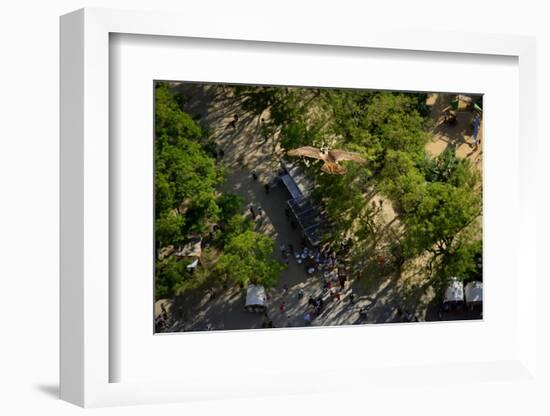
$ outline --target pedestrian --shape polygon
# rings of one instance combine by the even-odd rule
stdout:
[[[250,205],[249,209],[253,219],[257,218],[256,217],[256,212],[255,214],[254,206],[252,205]]]
[[[354,303],[355,298],[355,294],[353,293],[354,292],[350,293],[349,297],[350,301],[350,304]]]
[[[293,245],[289,243],[288,245],[289,253],[293,256],[295,255],[294,248],[294,246]]]
[[[230,123],[230,124],[234,131],[236,128],[236,127],[239,117],[237,114],[234,114],[233,119]]]
[[[281,313],[284,314],[286,309],[286,306],[284,301],[283,303],[281,303],[279,308]]]
[[[342,289],[346,288],[345,287],[346,280],[345,276],[341,275],[339,277],[339,282]]]
[[[233,118],[228,124],[226,128],[227,128],[231,127],[234,131],[236,128],[239,117],[237,114],[234,114]]]
[[[306,326],[309,326],[311,322],[311,316],[307,311],[306,314],[304,316],[304,322]]]
[[[257,182],[258,176],[255,170],[254,169],[251,172],[252,178],[255,182],[256,180]]]
[[[285,215],[288,221],[290,218],[290,211],[289,207],[286,207],[285,210]]]
[[[258,215],[261,217],[263,217],[264,212],[261,206],[259,207],[258,208]]]
[[[300,288],[298,292],[298,299],[302,299],[304,296],[304,292],[303,288]]]
[[[270,187],[269,183],[265,183],[267,184],[264,184],[264,189],[266,194],[269,194],[270,188]]]
[[[477,149],[479,144],[478,137],[479,129],[479,125],[480,121],[479,114],[476,114],[474,118],[473,138],[473,140],[474,148]]]
[[[286,295],[288,292],[288,288],[287,284],[284,284],[283,287],[283,295]]]

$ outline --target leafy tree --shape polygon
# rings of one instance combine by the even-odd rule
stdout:
[[[426,182],[422,174],[418,170],[408,154],[402,151],[393,151],[388,151],[384,168],[381,173],[380,190],[391,198],[394,202],[394,206],[400,211],[405,214],[414,213],[424,196],[426,189]]]
[[[466,159],[461,159],[456,156],[456,149],[452,146],[448,146],[442,153],[435,158],[425,152],[424,157],[419,164],[419,168],[428,182],[443,182],[452,184],[453,186],[474,188],[479,181],[480,177],[478,172],[472,168],[470,161]]]
[[[279,273],[284,269],[284,265],[274,259],[273,255],[274,247],[274,243],[272,239],[262,234],[257,233],[253,231],[246,231],[231,238],[224,248],[224,253],[221,255],[216,264],[216,271],[225,281],[229,280],[244,287],[249,283],[260,284],[266,287],[274,287],[277,283]]]
[[[181,109],[185,101],[181,94],[174,94],[166,83],[157,83],[155,90],[155,209],[156,250],[168,245],[178,246],[184,244],[190,234],[205,234],[218,219],[222,209],[217,205],[218,197],[216,186],[223,181],[223,171],[216,164],[211,154],[208,141],[203,140],[203,132],[195,121]],[[171,296],[197,283],[196,277],[185,268],[187,261],[170,258],[156,261],[156,298]]]
[[[303,162],[304,169],[315,183],[314,196],[324,209],[333,227],[332,239],[339,239],[351,230],[356,235],[367,236],[372,225],[372,213],[368,208],[367,199],[374,186],[391,199],[404,226],[400,236],[394,236],[393,246],[399,258],[412,257],[428,251],[443,264],[454,264],[454,268],[462,269],[473,262],[464,253],[470,242],[462,243],[466,228],[471,228],[481,211],[481,200],[478,188],[479,175],[467,160],[459,159],[451,146],[436,158],[425,153],[429,110],[426,104],[427,94],[421,94],[325,89],[284,89],[258,92],[255,103],[261,103],[262,108],[269,108],[272,123],[278,129],[280,145],[286,150],[305,145],[347,149],[359,153],[369,161],[367,167],[348,163],[349,174],[341,176],[320,173],[318,163]]]
[[[242,208],[243,200],[241,196],[230,194],[224,194],[218,196],[217,203],[220,209],[220,221],[226,222],[239,213]]]
[[[476,193],[464,188],[458,188],[446,183],[435,182],[427,185],[425,194],[413,215],[408,215],[403,218],[407,228],[404,244],[406,253],[410,255],[419,254],[427,250],[438,256],[447,254],[451,252],[453,243],[458,234],[475,221],[481,212],[481,203],[480,196]]]
[[[439,266],[438,274],[444,281],[450,277],[455,276],[462,280],[468,281],[473,280],[482,280],[482,240],[475,240],[473,241],[459,241],[442,260]]]
[[[209,224],[217,220],[219,213],[219,209],[216,204],[216,187],[223,179],[223,172],[216,166],[215,161],[200,142],[202,135],[201,129],[186,113],[182,112],[172,93],[166,84],[157,84],[155,113],[156,133],[155,159],[156,169],[155,181],[156,189],[156,213],[157,219],[162,217],[166,218],[168,211],[176,210],[178,214],[186,216],[182,233],[191,232],[201,232],[208,228]]]
[[[155,272],[155,295],[156,299],[161,299],[175,296],[186,288],[193,285],[193,275],[186,267],[190,262],[186,260],[179,260],[172,257],[157,262]]]
[[[171,244],[178,245],[184,242],[185,238],[182,232],[185,224],[185,217],[177,214],[168,212],[164,214],[155,221],[156,238],[159,242],[159,246],[165,246]]]

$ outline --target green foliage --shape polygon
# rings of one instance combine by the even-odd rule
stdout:
[[[468,242],[458,242],[447,255],[443,258],[438,271],[443,280],[452,276],[456,276],[462,280],[466,281],[477,280],[482,280],[482,240],[475,240]]]
[[[348,174],[344,175],[321,175],[316,178],[317,186],[314,192],[315,198],[321,203],[325,210],[325,214],[331,219],[331,223],[333,230],[333,235],[343,235],[354,227],[356,221],[361,219],[367,212],[369,207],[365,205],[365,199],[364,192],[368,183],[367,178],[370,175],[368,169],[363,166],[356,164],[348,164]]]
[[[181,111],[180,105],[176,99],[179,95],[172,92],[166,83],[157,83],[155,86],[155,128],[156,146],[161,147],[166,143],[176,144],[181,141],[192,140],[197,140],[201,137],[202,133],[200,128],[187,113]]]
[[[429,251],[452,269],[464,270],[468,261],[464,253],[470,242],[459,244],[460,237],[474,222],[481,212],[481,199],[479,189],[480,176],[467,160],[458,159],[451,146],[435,159],[426,153],[428,118],[431,109],[426,105],[427,94],[382,92],[330,89],[269,88],[249,91],[246,106],[261,108],[260,114],[268,108],[271,115],[270,122],[279,133],[279,144],[286,150],[306,145],[350,150],[360,154],[369,161],[367,166],[344,162],[349,172],[345,175],[328,175],[320,172],[319,163],[303,162],[304,168],[315,183],[314,196],[323,207],[333,227],[330,238],[337,239],[351,231],[356,235],[367,236],[372,225],[372,212],[366,202],[369,194],[375,187],[391,199],[404,227],[401,237],[395,237],[393,244],[400,257],[404,256],[413,257]]]
[[[170,244],[179,245],[184,242],[184,236],[182,233],[185,223],[185,217],[174,213],[166,213],[155,221],[156,238],[159,243],[159,246],[165,246]]]
[[[404,244],[405,252],[410,255],[419,254],[426,250],[431,251],[438,255],[449,253],[456,236],[477,218],[481,210],[481,201],[479,195],[464,188],[459,188],[447,183],[434,182],[427,185],[425,194],[413,215],[408,215],[403,218],[407,228]]]
[[[216,204],[216,186],[222,182],[223,178],[222,171],[216,166],[215,161],[208,153],[199,141],[202,135],[200,127],[185,113],[181,111],[174,95],[165,84],[157,84],[155,91],[156,95],[155,119],[156,127],[155,157],[156,213],[157,219],[168,217],[168,213],[176,210],[178,215],[184,215],[182,233],[195,232],[202,232],[208,228],[209,224],[218,220],[219,210]]]
[[[423,176],[418,170],[408,154],[402,151],[392,151],[387,152],[385,165],[381,173],[380,190],[391,198],[394,202],[394,207],[398,210],[405,214],[414,213],[424,196],[426,189],[426,182]]]
[[[174,258],[168,258],[161,261],[158,261],[156,265],[155,284],[155,293],[156,299],[168,298],[174,296],[187,287],[193,285],[193,274],[185,268],[191,261],[182,260],[178,260]]]
[[[222,223],[220,229],[216,233],[215,238],[215,242],[218,247],[222,248],[226,246],[229,242],[233,238],[241,234],[254,229],[254,223],[242,215],[237,214],[228,219],[226,222]]]
[[[211,235],[216,250],[222,253],[214,267],[214,273],[235,283],[244,283],[251,281],[270,287],[275,286],[282,265],[273,259],[273,240],[253,231],[254,224],[242,215],[242,198],[229,194],[219,194],[217,188],[224,180],[223,168],[215,163],[216,146],[189,115],[182,110],[187,98],[171,91],[167,84],[158,83],[155,90],[155,129],[156,133],[155,150],[155,213],[156,249],[169,245],[180,246],[186,243],[190,235]],[[190,261],[169,257],[156,262],[155,287],[156,299],[174,296],[205,282],[212,270],[206,270],[203,266],[194,272],[185,269]],[[245,100],[253,107],[264,100],[261,95],[253,95]],[[266,91],[266,105],[270,105],[270,91]]]
[[[220,215],[220,221],[224,222],[228,222],[230,219],[238,214],[242,208],[243,200],[241,196],[230,194],[221,194],[217,200],[217,204],[221,210]]]
[[[405,257],[414,257],[426,251],[433,253],[432,262],[440,256],[440,270],[444,270],[440,277],[465,274],[467,268],[475,268],[475,262],[466,255],[466,247],[470,247],[478,237],[469,234],[463,235],[466,229],[474,227],[474,222],[481,212],[481,196],[475,188],[479,180],[479,174],[471,168],[469,161],[457,159],[454,149],[448,148],[442,154],[435,158],[425,154],[418,167],[408,153],[388,151],[385,166],[381,174],[380,190],[391,198],[395,207],[401,214],[401,219],[405,226],[405,231],[401,249]],[[463,243],[460,237],[470,239]]]
[[[205,234],[218,219],[221,211],[217,204],[218,197],[216,187],[223,179],[223,172],[216,164],[210,153],[209,142],[202,140],[203,132],[193,119],[181,109],[186,100],[182,95],[173,93],[165,83],[157,83],[155,91],[155,232],[157,249],[169,245],[179,246],[185,243],[190,234]],[[165,259],[156,262],[156,298],[160,298],[173,295],[197,282],[196,278],[184,266],[189,263],[185,260]]]
[[[264,235],[251,231],[246,231],[231,238],[224,248],[224,253],[218,260],[216,264],[216,270],[224,280],[228,280],[245,287],[248,283],[261,284],[268,288],[276,286],[279,273],[284,269],[284,265],[273,258],[274,243],[272,239]]]
[[[456,149],[449,145],[440,155],[435,158],[425,153],[423,158],[419,164],[419,168],[428,182],[445,182],[457,187],[468,187],[473,188],[478,183],[480,178],[478,172],[472,169],[470,161],[466,159],[459,159],[456,155]]]

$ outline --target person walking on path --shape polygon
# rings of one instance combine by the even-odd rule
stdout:
[[[257,173],[254,169],[251,171],[252,179],[255,181],[257,181],[258,177]]]
[[[285,258],[287,257],[287,254],[286,249],[284,244],[281,244],[280,247],[280,251],[282,256]]]
[[[239,119],[239,116],[236,114],[234,114],[233,119],[229,124],[228,127],[231,127],[234,131],[236,128],[236,126]]]
[[[288,221],[289,219],[290,221],[290,209],[287,205],[287,207],[285,207],[285,215]]]
[[[478,138],[480,119],[479,114],[476,114],[474,118],[474,122],[473,135],[472,133],[473,139],[473,144],[475,149],[477,149],[479,145],[479,141]]]
[[[249,208],[250,212],[252,216],[252,219],[255,219],[256,217],[256,213],[254,209],[254,206],[251,204]]]
[[[285,302],[283,302],[281,303],[279,308],[281,313],[286,316],[285,312],[286,310],[286,306]]]
[[[289,289],[288,288],[287,284],[285,284],[284,283],[282,292],[284,296],[286,296],[288,292]]]
[[[259,207],[258,208],[258,213],[259,217],[263,217],[264,213],[264,212],[261,206]]]

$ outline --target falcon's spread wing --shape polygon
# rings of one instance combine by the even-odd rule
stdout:
[[[308,157],[316,159],[324,160],[325,159],[325,155],[317,148],[309,146],[304,146],[306,147],[302,147],[295,149],[289,150],[286,155],[293,156],[301,156]]]
[[[342,150],[338,150],[334,149],[336,150],[331,150],[329,151],[329,155],[337,162],[346,160],[356,162],[362,164],[366,164],[367,160],[360,156],[359,154],[346,151]]]

